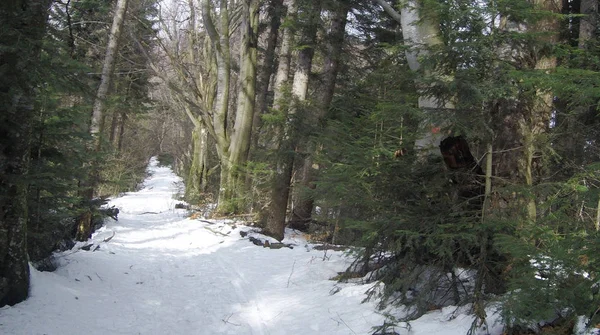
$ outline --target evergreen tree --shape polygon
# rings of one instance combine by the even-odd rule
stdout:
[[[29,286],[29,270],[27,250],[27,221],[28,217],[27,198],[30,147],[36,111],[36,87],[42,83],[37,67],[40,54],[42,40],[44,36],[50,2],[44,0],[36,1],[16,0],[1,2],[0,9],[1,26],[0,43],[3,47],[0,53],[0,98],[0,118],[1,149],[0,158],[0,229],[0,306],[15,304],[27,298]]]
[[[486,317],[483,306],[495,296],[487,294],[508,292],[503,307],[506,324],[514,329],[555,314],[571,320],[578,314],[593,315],[594,311],[584,306],[595,306],[592,283],[583,273],[594,273],[587,250],[595,237],[596,208],[593,183],[596,177],[587,165],[596,161],[594,135],[573,136],[569,131],[589,114],[581,112],[596,104],[595,70],[589,67],[582,71],[582,53],[577,41],[567,41],[574,48],[558,47],[559,36],[578,36],[575,32],[560,32],[560,8],[548,2],[528,2],[474,3],[462,1],[420,2],[418,14],[426,18],[414,23],[438,22],[440,43],[419,44],[419,69],[408,74],[412,48],[406,53],[407,30],[414,29],[403,24],[404,43],[378,44],[386,54],[371,66],[393,77],[389,80],[379,71],[366,72],[370,64],[364,62],[363,75],[352,76],[340,100],[336,99],[334,121],[329,122],[331,136],[323,136],[322,171],[319,205],[326,208],[323,218],[338,223],[338,236],[357,241],[364,246],[364,252],[357,260],[355,270],[368,271],[374,259],[384,265],[375,275],[386,283],[386,296],[415,307],[413,317],[438,305],[473,302],[475,314],[483,321]],[[425,157],[417,152],[423,131],[432,131],[441,135],[442,142],[436,157]],[[403,17],[387,2],[389,12],[401,22]],[[447,146],[447,140],[465,142],[461,147]],[[577,208],[590,210],[587,215],[577,217]],[[423,104],[423,97],[430,97],[437,105]],[[584,246],[581,252],[568,251],[575,245]],[[459,160],[471,162],[463,167],[457,165]],[[401,90],[393,90],[400,82],[405,85]],[[470,286],[465,286],[463,278],[470,278]]]

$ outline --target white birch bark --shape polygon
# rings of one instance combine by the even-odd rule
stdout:
[[[118,0],[117,3],[110,34],[102,69],[101,80],[96,96],[93,107],[93,111],[90,128],[90,134],[96,137],[97,146],[99,143],[98,135],[103,131],[105,115],[104,117],[105,102],[110,86],[115,66],[118,46],[128,4],[128,0]]]
[[[427,49],[442,43],[441,35],[438,22],[426,17],[422,17],[420,13],[421,9],[421,0],[407,0],[403,5],[399,13],[384,0],[373,0],[382,6],[389,15],[401,24],[404,42],[407,47],[406,56],[409,67],[413,71],[417,71],[421,70],[420,58],[427,56]],[[415,149],[425,153],[435,154],[439,155],[438,147],[444,135],[438,131],[441,125],[431,124],[425,127],[426,131],[415,142]],[[433,96],[429,96],[423,93],[424,89],[417,81],[417,88],[420,92],[418,100],[418,107],[426,113],[434,113],[441,109],[450,109],[454,107],[451,102],[444,102],[440,101]]]

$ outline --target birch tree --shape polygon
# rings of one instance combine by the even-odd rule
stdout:
[[[128,0],[118,0],[116,6],[113,20],[102,68],[101,80],[97,92],[94,102],[92,116],[89,131],[94,139],[94,146],[93,151],[98,152],[100,151],[102,133],[104,129],[105,117],[105,104],[111,83],[116,61],[117,53],[119,46],[119,40],[124,22],[128,4]],[[78,219],[76,239],[80,241],[84,241],[91,237],[92,229],[92,215],[91,208],[83,212]],[[95,189],[99,181],[99,169],[96,163],[92,163],[90,170],[90,175],[87,181],[82,182],[82,194],[84,200],[91,201],[94,196]]]
[[[98,146],[100,141],[99,137],[104,128],[105,112],[105,104],[111,83],[116,61],[117,53],[119,46],[119,40],[124,22],[129,0],[118,0],[116,5],[115,12],[110,33],[102,68],[101,79],[97,92],[93,107],[93,111],[90,128],[90,134],[96,138],[96,146]]]
[[[408,64],[411,70],[416,72],[423,70],[420,59],[428,55],[428,50],[438,45],[442,44],[441,34],[439,25],[434,14],[424,15],[425,11],[422,0],[410,0],[403,2],[399,12],[385,0],[374,0],[395,20],[401,24],[404,43],[407,48],[405,53]],[[428,88],[417,82],[419,93],[418,107],[425,113],[427,119],[427,113],[430,119],[433,113],[445,108],[453,108],[452,103],[448,101],[444,102],[437,98],[428,94],[424,93]],[[443,138],[440,133],[432,131],[425,131],[415,142],[415,149],[420,150],[424,150],[430,153],[438,153],[437,148]],[[439,128],[439,124],[431,124],[430,130]],[[425,73],[431,72],[426,69]]]

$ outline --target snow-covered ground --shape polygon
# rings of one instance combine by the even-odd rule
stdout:
[[[0,334],[87,334],[287,334],[371,334],[373,326],[381,325],[385,318],[376,308],[375,302],[362,302],[370,285],[344,284],[329,280],[349,265],[351,261],[340,252],[316,250],[298,234],[288,231],[284,242],[294,244],[294,248],[269,249],[254,245],[239,234],[252,228],[226,221],[195,220],[187,218],[186,210],[176,209],[173,197],[181,188],[181,180],[168,168],[158,166],[154,158],[148,168],[150,175],[140,190],[112,200],[110,204],[120,208],[119,221],[108,220],[107,225],[95,233],[90,243],[94,244],[88,252],[77,248],[57,255],[61,266],[54,272],[39,272],[32,268],[31,298],[15,306],[0,308]],[[411,323],[409,328],[397,327],[396,332],[403,334],[466,334],[473,319],[455,308],[448,308],[434,311]],[[501,334],[501,327],[497,324],[488,330],[492,334]]]

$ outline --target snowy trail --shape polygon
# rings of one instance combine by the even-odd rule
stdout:
[[[186,211],[176,209],[173,197],[182,187],[180,179],[168,168],[157,166],[157,161],[152,158],[148,170],[150,177],[145,181],[142,189],[112,200],[110,204],[120,208],[119,222],[111,220],[92,237],[92,251],[79,250],[80,245],[71,250],[56,255],[61,267],[54,272],[39,272],[32,268],[30,299],[11,307],[0,308],[0,335],[62,335],[165,334],[300,335],[313,334],[336,335],[373,334],[372,327],[383,324],[384,318],[377,310],[374,302],[361,303],[370,285],[344,284],[329,280],[349,266],[350,260],[340,252],[314,250],[301,236],[288,231],[284,242],[296,244],[294,249],[283,248],[276,250],[256,246],[240,236],[240,231],[248,231],[252,228],[223,221],[202,221],[188,219]],[[467,308],[446,307],[426,314],[419,319],[395,328],[399,334],[424,335],[439,334],[450,335],[467,334],[473,320]],[[503,327],[493,322],[498,316],[490,315],[489,329],[481,329],[477,334],[501,335]]]
[[[0,309],[0,334],[285,334],[370,334],[371,327],[383,323],[383,316],[376,312],[374,303],[361,303],[369,286],[337,283],[328,279],[345,269],[349,262],[341,253],[329,251],[324,260],[324,252],[311,249],[300,236],[290,238],[285,242],[298,244],[294,249],[283,248],[278,250],[258,247],[240,237],[239,231],[251,229],[243,226],[235,226],[230,222],[216,221],[212,224],[185,218],[186,210],[175,210],[173,196],[181,188],[180,181],[169,168],[159,167],[154,159],[148,168],[151,175],[145,182],[143,189],[112,200],[111,204],[120,208],[119,222],[110,221],[92,237],[92,242],[100,248],[95,251],[68,251],[58,255],[62,267],[53,273],[32,271],[31,297],[21,304]],[[330,293],[336,286],[340,291],[335,294]],[[114,235],[107,243],[103,241]]]

